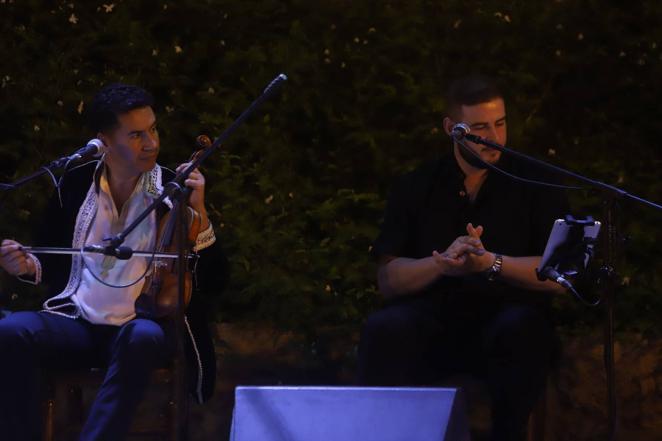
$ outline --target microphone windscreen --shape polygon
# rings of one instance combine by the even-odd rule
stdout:
[[[97,149],[97,153],[96,151],[95,156],[99,156],[105,152],[105,147],[104,143],[100,139],[94,138],[95,139],[91,139],[88,143],[87,146],[95,146]]]

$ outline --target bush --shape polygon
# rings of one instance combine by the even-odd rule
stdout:
[[[595,2],[499,1],[456,1],[359,2],[294,0],[163,2],[142,0],[117,3],[0,1],[3,63],[0,67],[0,116],[5,130],[0,144],[0,181],[10,181],[75,148],[93,135],[85,131],[81,114],[87,101],[105,83],[119,81],[139,83],[156,94],[163,148],[161,163],[172,167],[188,157],[198,133],[218,136],[280,71],[290,77],[280,94],[262,107],[204,166],[214,223],[232,262],[233,278],[227,293],[215,304],[219,320],[265,320],[287,328],[309,331],[331,324],[357,325],[378,302],[369,247],[376,235],[387,190],[394,177],[450,148],[441,128],[442,92],[450,77],[476,70],[500,77],[508,92],[511,145],[531,154],[626,189],[645,198],[660,200],[660,154],[653,128],[657,128],[662,31],[658,25],[662,4],[649,0],[628,4],[627,8]],[[654,330],[660,307],[661,266],[657,251],[659,214],[639,204],[622,200],[620,221],[630,240],[618,265],[620,286],[616,313],[621,326]],[[38,221],[50,184],[45,178],[9,195],[2,206],[2,237],[14,236],[29,244],[29,225]],[[571,324],[592,323],[597,316],[573,302],[566,302],[561,317]],[[601,217],[599,198],[594,194],[576,193],[573,200],[579,210]]]

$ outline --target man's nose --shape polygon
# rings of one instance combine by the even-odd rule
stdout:
[[[149,133],[145,133],[147,134],[143,137],[143,144],[145,148],[156,148],[158,145],[158,135]]]
[[[504,139],[501,139],[502,135],[496,126],[490,126],[488,129],[487,135],[487,139],[489,140],[503,145]]]
[[[497,131],[495,126],[490,126],[488,127],[487,138],[488,140],[496,142],[499,142],[498,135]]]

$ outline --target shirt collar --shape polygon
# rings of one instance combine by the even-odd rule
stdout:
[[[138,180],[136,187],[146,194],[156,199],[164,190],[162,182],[162,174],[160,166],[157,163],[151,170],[143,173]],[[109,193],[107,186],[107,171],[103,157],[98,163],[94,173],[95,192],[98,194],[104,184],[106,187],[102,189]]]

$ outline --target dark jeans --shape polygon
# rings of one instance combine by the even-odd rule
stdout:
[[[364,326],[359,347],[359,382],[364,385],[379,386],[416,386],[433,385],[448,376],[459,373],[470,373],[486,381],[492,400],[492,440],[524,440],[528,416],[545,385],[555,341],[552,327],[546,314],[536,307],[519,304],[501,304],[494,302],[486,305],[476,298],[473,303],[461,300],[461,308],[441,296],[429,295],[395,303],[371,315]]]
[[[125,438],[133,415],[142,397],[152,370],[167,363],[172,355],[172,342],[170,326],[162,326],[149,319],[135,319],[121,326],[94,325],[82,319],[76,320],[46,312],[17,312],[0,321],[0,432],[3,440],[11,441],[34,440],[39,439],[41,428],[41,420],[39,412],[40,380],[42,370],[107,366],[107,373],[94,401],[80,436],[80,440],[108,440],[117,441]]]

